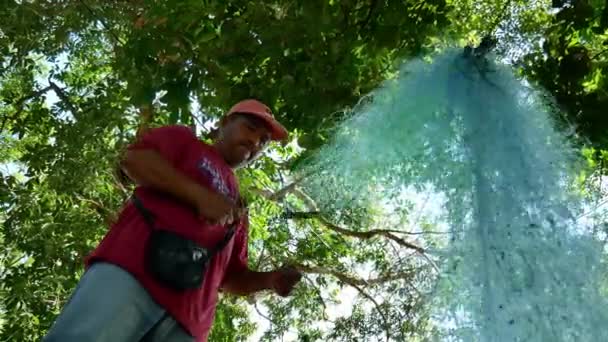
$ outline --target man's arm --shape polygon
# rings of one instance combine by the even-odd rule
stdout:
[[[257,272],[248,270],[244,270],[241,272],[235,272],[226,276],[225,280],[222,287],[224,291],[234,295],[245,296],[261,291],[273,289],[272,280],[273,277],[272,272]]]
[[[204,218],[214,222],[225,220],[232,219],[233,213],[237,208],[229,199],[204,187],[188,177],[175,167],[178,162],[181,153],[195,137],[186,129],[182,127],[173,127],[169,126],[151,130],[125,152],[121,161],[121,167],[127,176],[140,185],[152,187],[175,197],[192,206]]]
[[[152,187],[161,191],[168,193],[189,204],[194,208],[198,207],[201,196],[209,191],[186,176],[177,170],[163,157],[157,152],[153,150],[143,149],[134,149],[126,152],[122,160],[121,165],[124,172],[135,182],[140,185]]]
[[[283,297],[288,296],[302,277],[300,272],[293,268],[289,267],[269,272],[257,272],[245,269],[241,271],[231,273],[226,275],[222,288],[225,291],[234,295],[245,296],[261,291],[267,290],[271,290]]]

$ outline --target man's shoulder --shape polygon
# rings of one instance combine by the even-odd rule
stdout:
[[[196,138],[196,135],[192,128],[188,126],[182,125],[165,125],[153,129],[169,133],[180,134],[187,136]]]
[[[175,143],[191,143],[198,142],[199,140],[194,131],[190,127],[181,125],[167,125],[151,128],[143,134],[148,136],[150,139],[159,140]]]

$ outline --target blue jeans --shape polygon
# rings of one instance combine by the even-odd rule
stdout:
[[[151,298],[147,292],[131,274],[119,267],[108,263],[95,263],[88,270],[81,279],[75,291],[43,341],[44,342],[135,342],[139,341],[152,342],[191,342],[195,341],[170,315]]]

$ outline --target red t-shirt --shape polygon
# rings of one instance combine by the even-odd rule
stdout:
[[[198,289],[179,292],[163,287],[146,272],[144,266],[144,249],[150,230],[135,207],[129,202],[124,207],[117,221],[86,261],[86,268],[96,261],[105,261],[118,265],[134,275],[157,303],[163,307],[198,341],[206,341],[213,322],[218,298],[218,290],[227,272],[239,272],[247,269],[247,248],[248,226],[247,218],[243,218],[232,240],[211,261],[205,275],[203,285]],[[232,169],[228,166],[214,148],[200,141],[189,128],[181,126],[168,126],[150,130],[129,149],[152,149],[157,151],[176,168],[200,184],[234,199],[238,198],[238,185]],[[206,247],[213,247],[225,236],[226,227],[218,225],[211,225],[203,223],[192,208],[150,188],[138,187],[136,193],[146,207],[156,215],[156,225],[181,234]]]

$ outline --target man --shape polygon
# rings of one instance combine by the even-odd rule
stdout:
[[[150,130],[128,149],[123,159],[122,168],[137,185],[132,201],[126,204],[116,222],[86,262],[86,270],[70,300],[45,338],[47,342],[60,342],[206,341],[213,321],[219,290],[238,295],[246,295],[269,289],[282,296],[287,296],[302,276],[297,270],[288,268],[267,272],[254,272],[247,268],[247,245],[248,229],[246,213],[240,203],[237,183],[233,170],[246,164],[258,155],[269,140],[283,140],[287,138],[287,130],[274,119],[268,107],[255,100],[245,100],[235,105],[221,120],[213,146],[198,140],[188,127],[168,126]]]

